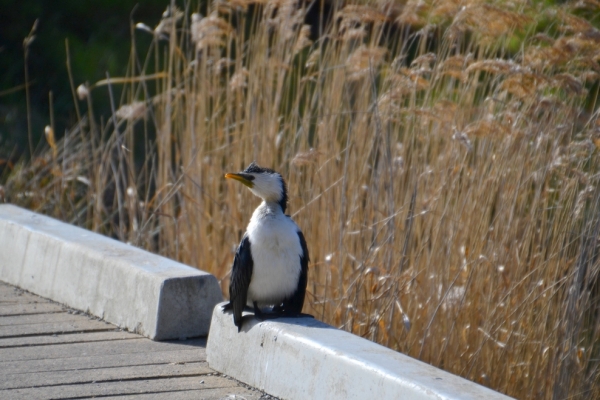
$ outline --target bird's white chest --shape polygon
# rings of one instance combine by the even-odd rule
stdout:
[[[248,291],[248,302],[249,306],[255,300],[262,306],[278,304],[296,291],[301,270],[300,258],[302,250],[298,234],[298,227],[291,219],[280,213],[274,215],[270,214],[266,215],[257,210],[254,214],[248,226],[248,232],[253,263],[253,272]]]

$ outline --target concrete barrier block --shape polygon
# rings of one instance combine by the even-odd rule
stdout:
[[[92,232],[4,203],[0,208],[0,280],[9,283],[77,309],[83,310],[128,330],[136,332],[155,340],[161,340],[208,335],[212,309],[223,298],[216,277],[207,273]]]
[[[234,325],[232,315],[221,310],[222,303],[215,308],[207,344],[207,359],[210,367],[234,378],[265,391],[272,395],[290,400],[319,399],[410,399],[421,400],[440,399],[507,400],[509,397],[374,343],[310,318],[286,318],[263,321],[245,315],[241,333]]]

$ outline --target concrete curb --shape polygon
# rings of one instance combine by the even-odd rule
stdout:
[[[128,330],[133,331],[155,340],[175,339],[208,335],[212,309],[222,299],[221,291],[215,276],[92,232],[4,203],[0,208],[0,280],[77,309],[83,310]]]
[[[233,324],[232,315],[221,310],[222,303],[215,308],[207,344],[207,360],[211,368],[265,391],[272,395],[291,400],[318,399],[391,399],[395,398],[427,400],[434,399],[468,399],[507,400],[509,397],[374,343],[310,318],[268,320],[261,322],[254,318],[246,317],[240,334]]]

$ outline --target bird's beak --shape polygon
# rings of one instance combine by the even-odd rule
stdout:
[[[250,175],[248,175],[241,173],[225,173],[225,178],[237,180],[251,189],[254,185],[250,178],[249,180]]]

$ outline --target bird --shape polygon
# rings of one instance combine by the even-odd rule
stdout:
[[[254,211],[246,230],[236,251],[232,267],[229,289],[230,301],[224,306],[224,310],[232,310],[234,323],[240,333],[242,326],[242,313],[244,309],[251,308],[258,319],[301,316],[306,292],[309,256],[306,240],[301,230],[291,217],[285,214],[288,200],[287,186],[281,174],[271,169],[260,167],[253,161],[245,170],[237,173],[226,173],[225,178],[239,181],[263,201]],[[272,307],[267,315],[263,311],[264,307]]]

